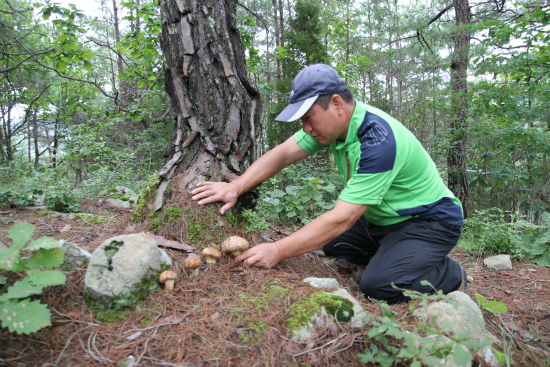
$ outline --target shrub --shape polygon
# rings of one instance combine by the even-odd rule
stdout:
[[[8,237],[14,241],[10,248],[0,251],[0,269],[16,273],[26,272],[26,277],[10,286],[4,291],[0,291],[0,320],[3,327],[7,327],[10,331],[20,334],[28,334],[50,325],[51,314],[49,309],[43,304],[36,300],[31,300],[30,295],[41,294],[43,287],[64,284],[66,280],[65,275],[60,271],[51,268],[61,265],[64,259],[64,253],[54,238],[42,237],[34,241],[30,241],[35,228],[31,223],[20,223],[10,229]],[[23,250],[32,252],[28,259],[20,255]],[[7,277],[0,277],[0,285],[6,286]]]

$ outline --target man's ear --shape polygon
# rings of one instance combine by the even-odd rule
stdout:
[[[345,113],[345,102],[341,96],[337,94],[333,94],[331,98],[330,102],[337,111],[339,115],[341,115]]]

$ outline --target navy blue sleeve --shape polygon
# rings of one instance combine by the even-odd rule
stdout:
[[[379,116],[371,113],[367,112],[357,134],[361,144],[361,153],[359,165],[357,172],[367,174],[380,173],[392,170],[394,166],[396,155],[396,141],[392,130],[388,122]]]

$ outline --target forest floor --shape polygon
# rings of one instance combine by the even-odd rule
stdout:
[[[303,343],[294,343],[289,338],[285,322],[287,314],[295,303],[314,291],[303,279],[310,276],[335,278],[359,300],[368,314],[375,314],[380,309],[376,303],[361,296],[357,282],[350,274],[341,273],[332,260],[314,253],[283,261],[273,269],[246,268],[226,257],[213,266],[201,268],[200,276],[190,278],[185,274],[182,263],[187,253],[166,248],[174,263],[173,267],[180,279],[171,293],[161,289],[137,307],[121,312],[97,311],[86,305],[84,286],[85,268],[68,273],[66,285],[47,288],[39,298],[52,309],[52,325],[30,335],[18,335],[0,328],[0,365],[13,366],[254,366],[364,366],[358,355],[367,348],[369,327],[356,329],[344,325],[320,331],[316,336]],[[482,258],[469,256],[459,249],[450,255],[463,264],[473,278],[465,292],[472,298],[477,293],[488,299],[504,302],[509,310],[497,316],[483,310],[487,328],[502,342],[493,345],[500,352],[508,351],[516,366],[549,366],[550,354],[550,269],[538,266],[526,261],[515,262],[513,271],[491,271],[484,268]],[[129,233],[131,210],[97,206],[91,199],[81,211],[92,214],[114,216],[113,220],[101,225],[87,223],[80,219],[44,216],[38,211],[23,209],[0,210],[0,241],[9,244],[7,234],[13,223],[28,222],[36,226],[35,237],[47,236],[72,242],[91,252],[103,241],[116,235]],[[401,320],[409,316],[409,304],[391,306]],[[253,245],[264,241],[257,235],[247,234],[243,234]],[[280,227],[268,235],[273,238],[281,237],[286,230]],[[12,274],[7,283],[16,282]]]

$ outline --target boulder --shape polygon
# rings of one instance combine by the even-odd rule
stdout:
[[[92,254],[85,277],[86,290],[93,299],[101,303],[110,304],[116,300],[118,304],[124,304],[125,300],[134,299],[136,294],[147,291],[148,285],[154,284],[162,266],[166,261],[162,253],[153,239],[144,234],[131,234],[117,236],[104,241]]]
[[[303,280],[316,288],[334,289],[334,291],[326,292],[329,295],[341,297],[350,301],[353,309],[353,315],[348,322],[352,327],[364,327],[365,323],[363,319],[366,314],[365,312],[357,300],[345,289],[340,287],[339,283],[334,278],[307,278]],[[296,342],[301,342],[316,334],[319,329],[329,326],[331,324],[336,324],[335,316],[328,313],[325,307],[321,305],[314,313],[301,329],[292,330],[292,340]]]
[[[323,278],[309,277],[302,280],[307,283],[308,283],[314,287],[319,288],[333,289],[335,290],[341,288],[340,284],[333,278]]]
[[[448,332],[454,334],[470,330],[469,339],[480,342],[487,342],[491,343],[491,335],[486,331],[483,316],[479,307],[469,296],[462,292],[456,291],[448,295],[452,303],[442,301],[433,303],[425,307],[416,310],[413,315],[420,318],[425,322],[433,322],[431,318],[436,317],[435,322],[439,328],[444,329],[448,326],[449,328]],[[500,366],[499,362],[493,352],[491,344],[490,344],[476,351],[480,357],[484,359],[485,363],[490,366]]]
[[[511,259],[509,255],[498,255],[490,257],[484,259],[484,265],[491,269],[496,270],[512,270],[512,264]]]
[[[125,187],[115,187],[117,188],[104,192],[100,193],[100,196],[109,196],[105,201],[106,204],[116,207],[122,208],[126,208],[135,207],[136,204],[140,196],[133,191]]]
[[[77,245],[73,243],[63,240],[59,240],[59,246],[63,249],[65,254],[63,266],[72,268],[79,267],[85,264],[86,261],[90,259],[92,255],[87,251],[81,248]]]

